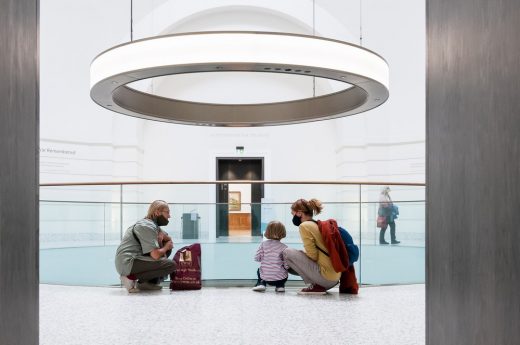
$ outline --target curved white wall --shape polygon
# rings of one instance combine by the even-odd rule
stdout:
[[[131,118],[110,112],[94,104],[89,97],[89,65],[92,58],[105,49],[129,39],[129,1],[118,0],[107,2],[98,0],[69,2],[62,0],[49,0],[41,5],[41,182],[63,181],[152,180],[211,180],[215,178],[214,160],[216,156],[235,156],[235,146],[245,146],[244,156],[264,156],[266,164],[266,180],[307,180],[424,181],[425,101],[424,91],[425,79],[425,5],[422,1],[402,0],[389,3],[372,0],[363,0],[361,21],[364,46],[384,56],[390,65],[390,98],[384,105],[367,113],[335,120],[290,126],[255,128],[206,128],[168,124]],[[195,2],[134,0],[134,38],[174,32],[201,30],[262,30],[312,34],[312,1],[213,1]],[[183,88],[176,87],[176,79],[142,83],[141,87],[151,89],[160,94],[178,94],[203,100],[205,96],[219,94],[221,101],[240,92],[248,99],[254,94],[266,98],[307,96],[313,91],[311,78],[300,82],[281,77],[271,82],[249,76],[246,82],[229,91],[222,91],[226,78],[205,83],[201,78],[183,81]],[[318,35],[359,43],[360,29],[360,15],[359,2],[316,0],[315,30]],[[317,83],[317,94],[335,89],[326,81]]]

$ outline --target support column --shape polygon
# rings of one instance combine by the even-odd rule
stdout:
[[[516,0],[427,0],[428,67],[427,72],[427,235],[426,334],[427,344],[461,345],[514,344],[520,337],[520,178],[520,41],[520,2]]]
[[[0,4],[0,241],[0,344],[11,345],[37,345],[39,332],[39,274],[38,263],[39,251],[38,200],[39,180],[38,176],[39,106],[38,44],[39,30],[38,20],[39,0],[2,0]]]

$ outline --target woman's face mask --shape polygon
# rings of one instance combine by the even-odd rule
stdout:
[[[302,222],[301,217],[298,217],[295,213],[292,220],[292,222],[295,226],[299,226]]]

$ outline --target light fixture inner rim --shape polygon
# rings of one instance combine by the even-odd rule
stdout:
[[[91,65],[91,96],[96,103],[110,110],[133,116],[162,121],[190,124],[205,124],[207,120],[218,126],[226,126],[238,121],[242,126],[270,125],[305,122],[350,115],[374,108],[385,102],[388,97],[388,67],[384,59],[365,48],[341,41],[304,35],[256,32],[231,32],[227,31],[177,34],[144,39],[116,46],[98,55]],[[110,73],[111,69],[106,69],[102,79],[95,71],[105,54],[117,53],[118,48],[130,49],[137,44],[164,39],[205,37],[227,39],[231,42],[238,37],[244,40],[245,35],[251,40],[261,37],[265,40],[270,37],[298,39],[297,44],[305,44],[309,42],[300,38],[330,42],[334,43],[333,49],[341,49],[348,46],[352,53],[361,51],[377,65],[378,73],[370,76],[355,73],[351,70],[344,70],[312,65],[302,65],[285,62],[280,64],[258,60],[229,62],[227,58],[219,61],[199,61],[191,63],[164,65],[143,64],[144,68],[124,69],[119,68],[119,73]],[[201,103],[169,99],[170,104],[166,105],[164,97],[141,92],[125,85],[134,81],[161,76],[186,73],[215,72],[220,71],[239,71],[295,74],[318,77],[348,83],[349,87],[342,91],[318,97],[282,102],[246,104],[225,104]],[[262,110],[250,116],[246,114],[263,106],[266,110],[279,112],[284,111],[291,114],[280,113],[279,119],[261,120]],[[212,111],[217,108],[233,114],[227,118],[223,115],[213,121],[204,116],[198,118],[197,113],[201,111]],[[140,101],[150,105],[150,110],[134,103],[131,108],[131,100],[118,98],[137,94],[131,90],[140,92]],[[308,114],[298,115],[286,106],[295,105],[295,111],[304,104],[313,110]],[[324,100],[337,102],[339,106],[322,109]],[[162,109],[160,114],[153,111],[159,101],[165,106],[172,109]],[[241,118],[236,112],[246,112]],[[346,100],[353,95],[355,99]],[[215,108],[203,108],[208,105]],[[298,74],[293,70],[301,70]]]
[[[248,102],[236,102],[238,103],[224,102],[220,103],[218,102],[200,101],[187,97],[181,97],[169,96],[159,93],[155,93],[157,89],[156,87],[152,87],[153,92],[147,90],[140,86],[132,85],[132,84],[144,81],[149,81],[158,78],[180,76],[194,74],[192,73],[177,73],[173,74],[161,75],[132,81],[124,85],[127,88],[153,96],[174,99],[181,101],[191,102],[203,104],[227,104],[229,105],[234,104],[238,105],[245,104],[262,104],[279,103],[297,101],[304,98],[293,97],[293,98],[288,97],[284,100],[277,100],[269,102],[256,102],[252,103]],[[307,79],[310,77],[314,77],[321,82],[336,82],[334,89],[331,93],[341,92],[355,86],[343,80],[340,81],[335,79],[316,77],[312,75],[306,75],[296,74],[296,75],[298,77],[303,77],[300,79]],[[294,76],[295,74],[292,74],[285,73],[281,71],[264,71],[260,72],[256,71],[234,71],[226,70],[225,72],[242,73],[246,72],[260,74],[281,74]],[[203,71],[195,73],[209,73],[220,74],[222,72],[210,71],[206,72]],[[169,84],[177,82],[169,80]],[[311,96],[311,98],[320,97],[318,96]],[[159,85],[163,81],[157,81]],[[316,80],[316,85],[318,85],[318,80]],[[209,74],[206,79],[210,78]],[[342,87],[338,85],[343,84]],[[303,91],[309,91],[308,89]]]

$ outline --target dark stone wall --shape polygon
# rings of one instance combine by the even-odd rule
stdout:
[[[38,198],[39,182],[38,171],[39,119],[38,22],[39,0],[1,0],[0,5],[0,345],[37,345],[39,330],[38,256],[39,252]]]
[[[520,56],[520,0],[427,0],[427,205],[427,283],[426,312],[427,344],[460,345],[518,344],[520,337]]]

